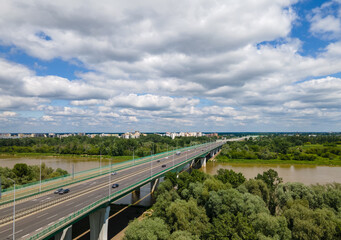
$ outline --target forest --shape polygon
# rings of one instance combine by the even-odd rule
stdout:
[[[312,136],[306,135],[291,136],[279,135],[268,135],[255,138],[250,138],[246,141],[236,142],[227,142],[223,147],[218,160],[223,161],[230,161],[235,159],[264,160],[270,161],[271,160],[281,160],[284,164],[287,160],[292,162],[297,161],[313,162],[324,161],[325,164],[341,163],[341,135],[316,135]]]
[[[154,134],[150,134],[136,139],[125,139],[114,137],[101,137],[97,136],[93,138],[85,136],[72,136],[64,138],[29,138],[7,139],[0,139],[0,153],[12,154],[25,153],[48,154],[64,154],[87,155],[94,155],[123,156],[132,156],[134,151],[134,155],[141,157],[150,155],[151,151],[154,153],[158,153],[174,149],[172,148],[184,147],[209,141],[211,139],[207,137],[178,137],[173,140],[169,137],[164,137]]]
[[[283,183],[277,172],[271,169],[258,175],[253,179],[247,180],[241,173],[237,173],[232,170],[220,169],[214,177],[194,169],[191,173],[183,172],[177,177],[175,173],[168,173],[156,192],[156,201],[151,210],[152,214],[140,220],[131,221],[125,233],[124,240],[193,240],[206,239],[219,240],[230,239],[237,240],[241,239],[264,240],[276,239],[281,240],[291,239],[298,240],[328,240],[341,239],[341,184],[336,183],[324,185],[315,185],[307,186],[301,183]]]
[[[16,163],[12,169],[5,167],[0,167],[1,187],[3,189],[7,188],[13,185],[12,181],[7,178],[13,179],[18,185],[39,181],[40,179],[40,165],[28,165],[24,163]],[[68,172],[59,168],[55,170],[53,168],[45,166],[45,163],[41,163],[41,176],[42,180],[53,178],[66,175]]]

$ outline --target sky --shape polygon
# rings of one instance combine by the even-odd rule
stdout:
[[[122,132],[139,130],[145,132],[178,131],[262,132],[285,131],[295,132],[300,131],[341,131],[341,0],[324,1],[316,0],[214,0],[184,0],[180,1],[162,0],[127,1],[93,0],[61,0],[57,1],[35,0],[2,0],[0,11],[0,132]]]

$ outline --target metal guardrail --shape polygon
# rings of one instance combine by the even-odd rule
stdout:
[[[194,156],[187,159],[183,162],[177,164],[161,171],[130,186],[116,192],[107,197],[105,197],[81,209],[58,222],[54,224],[34,235],[29,238],[29,240],[34,240],[43,238],[48,236],[57,231],[63,227],[66,226],[75,219],[80,216],[91,211],[112,200],[130,191],[151,181],[155,178],[160,176],[169,171],[175,169],[180,166],[188,162],[189,161],[199,157],[203,155],[202,153]],[[184,148],[187,149],[189,148]]]

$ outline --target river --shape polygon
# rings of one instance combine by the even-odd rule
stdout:
[[[259,173],[266,171],[271,168],[277,171],[280,177],[282,177],[284,182],[301,182],[305,184],[314,184],[318,183],[322,184],[334,182],[341,183],[341,167],[337,166],[296,165],[276,164],[242,164],[230,163],[208,162],[206,167],[203,171],[210,174],[216,174],[216,171],[220,168],[231,169],[237,172],[241,172],[247,178],[254,178]],[[100,163],[99,159],[93,159],[81,157],[0,157],[0,167],[8,167],[12,168],[16,163],[25,163],[29,165],[39,165],[41,159],[48,167],[65,169],[71,174],[73,165],[75,172],[86,170],[109,164],[109,160],[103,159]],[[120,160],[116,160],[111,163],[120,162]]]
[[[323,184],[335,182],[341,183],[341,167],[337,166],[324,166],[306,165],[266,164],[244,164],[230,163],[212,162],[208,162],[206,167],[201,170],[209,174],[216,174],[217,170],[221,168],[226,169],[231,169],[236,172],[241,172],[247,179],[256,177],[258,173],[262,173],[270,169],[274,169],[278,172],[279,176],[283,178],[283,182],[300,182],[308,185],[311,184]]]

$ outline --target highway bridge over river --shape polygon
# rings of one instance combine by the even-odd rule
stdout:
[[[107,239],[108,221],[111,203],[134,191],[139,191],[140,187],[149,183],[153,184],[168,171],[179,172],[195,163],[206,166],[206,160],[215,155],[226,141],[219,141],[209,143],[193,146],[133,160],[104,167],[69,175],[62,178],[57,178],[46,182],[32,184],[13,190],[3,192],[0,204],[0,239],[27,239],[31,240],[40,239],[48,239],[52,237],[57,240],[71,239],[72,231],[72,225],[84,217],[89,216],[90,222],[90,240]],[[61,195],[53,193],[58,187],[69,188],[71,192]],[[16,190],[15,218],[13,212],[13,198]],[[118,184],[118,188],[112,188],[112,184]]]

